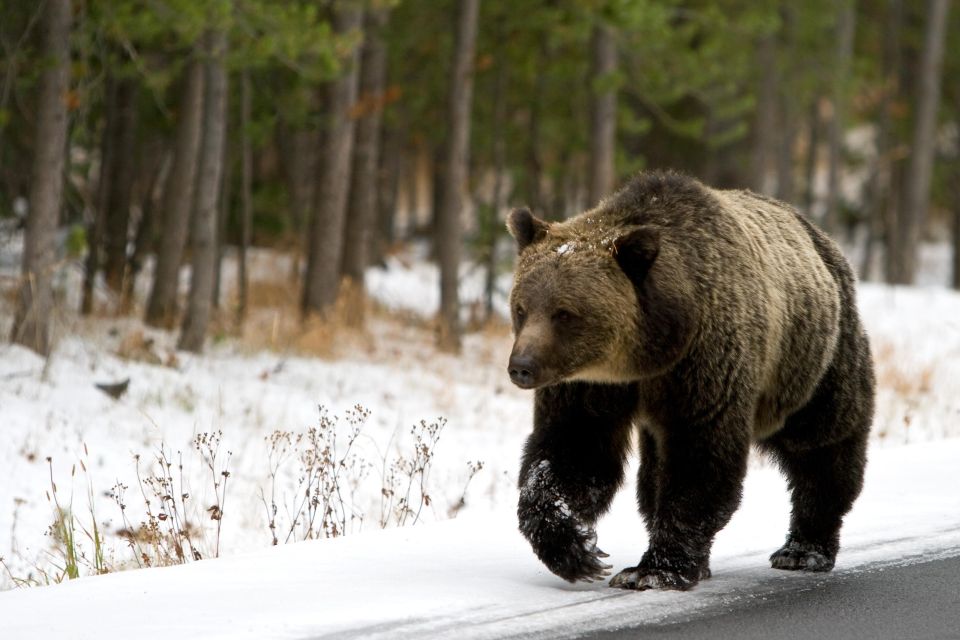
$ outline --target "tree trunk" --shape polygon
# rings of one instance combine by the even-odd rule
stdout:
[[[796,195],[795,191],[794,152],[797,133],[798,110],[795,105],[796,99],[785,84],[777,81],[777,112],[780,122],[779,133],[775,133],[776,189],[775,196],[785,202],[793,202]],[[779,40],[782,49],[788,52],[796,51],[797,27],[797,19],[794,7],[789,4],[783,4],[781,8],[782,26]]]
[[[29,210],[24,238],[22,265],[22,281],[19,288],[11,339],[43,355],[49,354],[51,347],[50,325],[54,309],[52,279],[55,266],[55,238],[62,201],[68,120],[66,95],[69,87],[70,71],[69,45],[72,13],[71,0],[47,0],[43,16],[43,51],[50,64],[42,72],[37,110],[35,146],[29,201]]]
[[[836,235],[840,221],[840,175],[843,149],[843,138],[846,115],[846,96],[848,91],[855,25],[855,9],[853,0],[845,0],[838,18],[834,66],[832,78],[832,113],[829,123],[828,135],[829,149],[828,188],[824,226],[828,233]]]
[[[118,296],[122,294],[128,261],[127,250],[129,240],[131,197],[136,165],[137,107],[139,87],[135,79],[126,78],[117,80],[115,108],[115,113],[107,115],[116,119],[115,145],[110,165],[102,167],[110,173],[108,194],[104,216],[103,236],[105,281],[110,290]]]
[[[317,201],[310,233],[307,268],[302,305],[304,317],[314,313],[326,314],[336,301],[339,288],[344,223],[350,177],[354,132],[354,124],[351,111],[356,101],[358,82],[359,46],[344,61],[346,67],[340,78],[329,85],[330,122],[324,145]],[[346,34],[362,28],[362,11],[358,6],[344,3],[336,9],[335,26],[337,33]]]
[[[146,184],[140,199],[140,217],[138,221],[132,249],[128,262],[121,300],[121,313],[128,313],[132,307],[134,299],[136,280],[142,268],[144,259],[152,250],[155,243],[157,230],[157,204],[166,185],[172,161],[172,154],[169,147],[164,140],[159,140],[146,148],[146,155],[156,159],[149,162],[149,167],[141,167],[141,176],[146,176]],[[143,169],[150,169],[147,174]]]
[[[220,310],[222,275],[222,267],[226,246],[226,230],[233,198],[235,166],[232,160],[230,139],[224,134],[222,150],[220,189],[218,200],[216,232],[214,236],[215,247],[215,259],[213,287],[211,299],[214,310]],[[229,109],[225,106],[225,117],[224,130],[227,131],[230,125],[229,118]],[[226,100],[229,105],[229,92]]]
[[[484,292],[485,312],[485,319],[488,323],[494,314],[493,301],[496,288],[497,246],[503,226],[500,215],[505,205],[504,179],[506,170],[506,143],[504,133],[506,114],[506,80],[507,68],[505,54],[502,50],[498,55],[495,70],[494,88],[492,98],[492,112],[493,116],[492,131],[494,183],[490,213],[490,218],[487,222],[485,256],[486,267]],[[502,41],[504,37],[504,19],[502,15],[497,25],[497,40]]]
[[[887,254],[891,254],[894,232],[890,214],[895,214],[896,199],[891,197],[892,191],[893,157],[895,144],[891,112],[898,87],[900,20],[900,0],[888,0],[884,19],[882,67],[884,81],[878,111],[876,142],[876,160],[870,179],[866,211],[868,230],[860,272],[860,279],[870,280],[876,246],[881,237],[885,237]]]
[[[529,107],[527,167],[527,202],[532,211],[538,215],[547,217],[560,216],[560,212],[547,211],[544,203],[543,186],[543,161],[541,155],[542,121],[543,105],[546,99],[546,88],[547,74],[541,73],[535,78],[532,102]],[[550,54],[546,37],[537,48],[538,64],[542,66],[549,63]]]
[[[918,76],[919,88],[918,92],[909,162],[899,210],[898,231],[903,243],[902,250],[895,255],[892,264],[891,282],[898,284],[912,284],[915,278],[920,240],[925,224],[929,202],[935,150],[935,138],[941,86],[941,74],[949,0],[928,0],[923,48]]]
[[[249,72],[244,70],[241,77],[241,149],[241,206],[240,237],[237,260],[238,269],[237,276],[238,297],[236,322],[239,327],[246,318],[248,299],[247,250],[251,240],[252,214],[252,181],[253,165],[252,148],[248,129],[251,121],[251,100],[252,92],[250,81]]]
[[[952,274],[951,285],[953,289],[960,290],[960,158],[957,158],[952,189],[953,201],[952,232],[952,246],[953,250],[952,259]]]
[[[179,108],[173,166],[163,198],[161,218],[160,242],[152,287],[147,307],[145,319],[148,324],[169,329],[174,326],[177,309],[179,271],[190,222],[196,184],[204,100],[204,68],[201,60],[194,60],[187,68],[184,88]]]
[[[295,284],[300,282],[301,272],[301,263],[305,246],[302,240],[310,222],[315,203],[318,153],[322,143],[322,137],[319,131],[294,127],[289,123],[282,120],[278,123],[277,142],[281,156],[289,205],[289,219],[291,235],[294,240],[291,265],[291,282]]]
[[[762,36],[758,45],[758,62],[761,74],[757,99],[756,117],[752,153],[752,188],[759,193],[772,196],[776,193],[776,174],[774,170],[775,144],[777,136],[777,117],[779,86],[778,80],[776,34],[770,33]]]
[[[318,150],[321,145],[321,138],[318,132],[310,130],[294,130],[289,133],[290,150],[288,178],[288,186],[291,202],[291,225],[295,234],[300,238],[306,228],[315,204],[315,186],[318,173]]]
[[[84,280],[82,286],[81,314],[88,315],[93,312],[96,277],[102,261],[102,242],[108,198],[110,191],[111,169],[115,152],[117,133],[116,102],[117,84],[112,76],[108,75],[105,81],[104,98],[104,129],[101,139],[98,184],[93,219],[87,227],[87,242],[88,250],[85,262]]]
[[[908,142],[902,138],[901,127],[896,127],[895,111],[890,114],[893,124],[891,131],[891,151],[888,163],[889,190],[883,218],[885,245],[884,276],[886,283],[891,283],[901,261],[906,240],[900,233],[900,209],[905,181],[906,166],[909,155]],[[916,81],[914,75],[918,55],[913,43],[908,44],[901,36],[907,12],[902,0],[888,0],[883,51],[885,68],[893,91],[893,110],[898,105],[902,106],[910,102],[908,97],[916,92]],[[907,117],[901,116],[900,120],[908,121]]]
[[[431,185],[429,207],[428,231],[431,243],[429,259],[437,261],[438,251],[437,245],[439,241],[439,222],[443,205],[444,191],[446,187],[445,178],[445,169],[447,150],[445,145],[439,144],[433,148],[431,156],[432,160]]]
[[[227,99],[227,76],[224,66],[226,39],[224,31],[214,30],[206,34],[207,53],[204,64],[205,85],[202,130],[203,128],[195,203],[191,226],[192,250],[190,290],[187,309],[183,321],[178,348],[201,353],[211,312],[216,260],[216,237],[223,165]]]
[[[612,76],[616,71],[617,55],[613,29],[606,24],[598,23],[593,29],[591,50],[592,54],[591,69],[591,78],[594,84],[594,90],[591,103],[591,130],[590,134],[591,156],[591,177],[589,189],[589,206],[594,206],[604,197],[610,194],[614,187],[615,179],[616,92],[612,85]]]
[[[459,352],[461,345],[460,303],[458,290],[462,240],[461,219],[464,202],[463,196],[468,178],[471,113],[473,93],[473,77],[478,17],[480,0],[459,0],[458,7],[454,62],[451,71],[449,101],[449,133],[444,175],[445,179],[442,204],[439,212],[437,242],[440,273],[440,319],[439,346],[445,350]]]
[[[369,250],[370,254],[370,264],[384,264],[388,247],[395,240],[395,233],[394,228],[401,171],[401,160],[400,137],[395,131],[383,129],[381,144],[382,148],[378,182],[378,190],[377,223],[372,234]]]
[[[357,129],[347,217],[345,223],[341,272],[349,281],[349,296],[346,301],[345,320],[349,326],[362,326],[364,319],[364,273],[369,261],[368,250],[372,228],[376,222],[380,132],[384,103],[384,88],[386,72],[386,50],[381,33],[387,21],[387,14],[385,9],[373,9],[368,12],[365,19],[365,37],[362,55]]]

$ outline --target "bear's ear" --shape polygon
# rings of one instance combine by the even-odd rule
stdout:
[[[641,282],[658,256],[660,245],[660,232],[655,228],[648,226],[638,226],[630,228],[622,233],[614,240],[611,252],[626,275],[633,281],[637,283]]]
[[[507,228],[516,241],[518,248],[518,252],[520,252],[529,245],[541,240],[545,237],[550,224],[533,216],[528,208],[518,208],[512,210],[508,216],[507,221]]]

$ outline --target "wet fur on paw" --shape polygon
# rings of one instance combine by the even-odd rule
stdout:
[[[648,551],[637,566],[624,569],[611,579],[610,586],[624,589],[641,590],[653,589],[686,591],[697,585],[700,581],[711,577],[708,558],[698,560],[685,553],[657,553]]]
[[[626,568],[613,577],[610,581],[610,586],[623,589],[634,590],[644,590],[653,589],[686,591],[697,585],[701,580],[710,578],[711,572],[708,567],[695,568],[694,570],[683,572],[667,569],[642,568],[638,566]]]
[[[531,473],[522,487],[518,507],[518,516],[521,532],[531,544],[537,556],[552,573],[570,582],[582,581],[591,582],[608,577],[612,566],[600,561],[608,555],[597,547],[597,536],[592,527],[582,522],[563,498],[556,491],[548,462],[542,461]]]
[[[799,542],[791,539],[782,547],[770,556],[771,565],[773,569],[814,572],[828,572],[833,569],[835,562],[835,553],[831,553],[822,545]]]

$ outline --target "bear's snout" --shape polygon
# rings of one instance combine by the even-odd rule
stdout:
[[[538,385],[540,374],[540,368],[534,359],[530,355],[522,354],[512,354],[508,366],[508,371],[512,382],[519,387],[525,389],[530,389]]]

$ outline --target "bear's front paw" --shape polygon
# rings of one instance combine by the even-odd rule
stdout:
[[[608,555],[596,547],[597,535],[586,519],[568,504],[552,475],[549,462],[544,460],[531,470],[521,487],[518,509],[519,529],[530,543],[537,556],[551,572],[570,582],[583,581],[591,582],[605,578],[613,567],[600,561]]]
[[[833,569],[835,562],[835,553],[831,553],[825,546],[788,539],[786,544],[770,556],[771,565],[773,569],[815,572],[828,572]]]
[[[530,543],[537,556],[552,573],[570,582],[582,581],[591,582],[608,577],[613,566],[601,562],[609,556],[597,547],[597,535],[593,529],[578,523],[566,507],[554,509],[541,507],[533,509],[520,509],[520,530]]]
[[[609,576],[613,566],[600,561],[609,556],[596,546],[597,536],[593,530],[585,527],[577,526],[565,531],[555,531],[548,540],[541,538],[539,545],[533,545],[538,557],[552,573],[570,582],[584,581],[589,582],[599,581]]]

